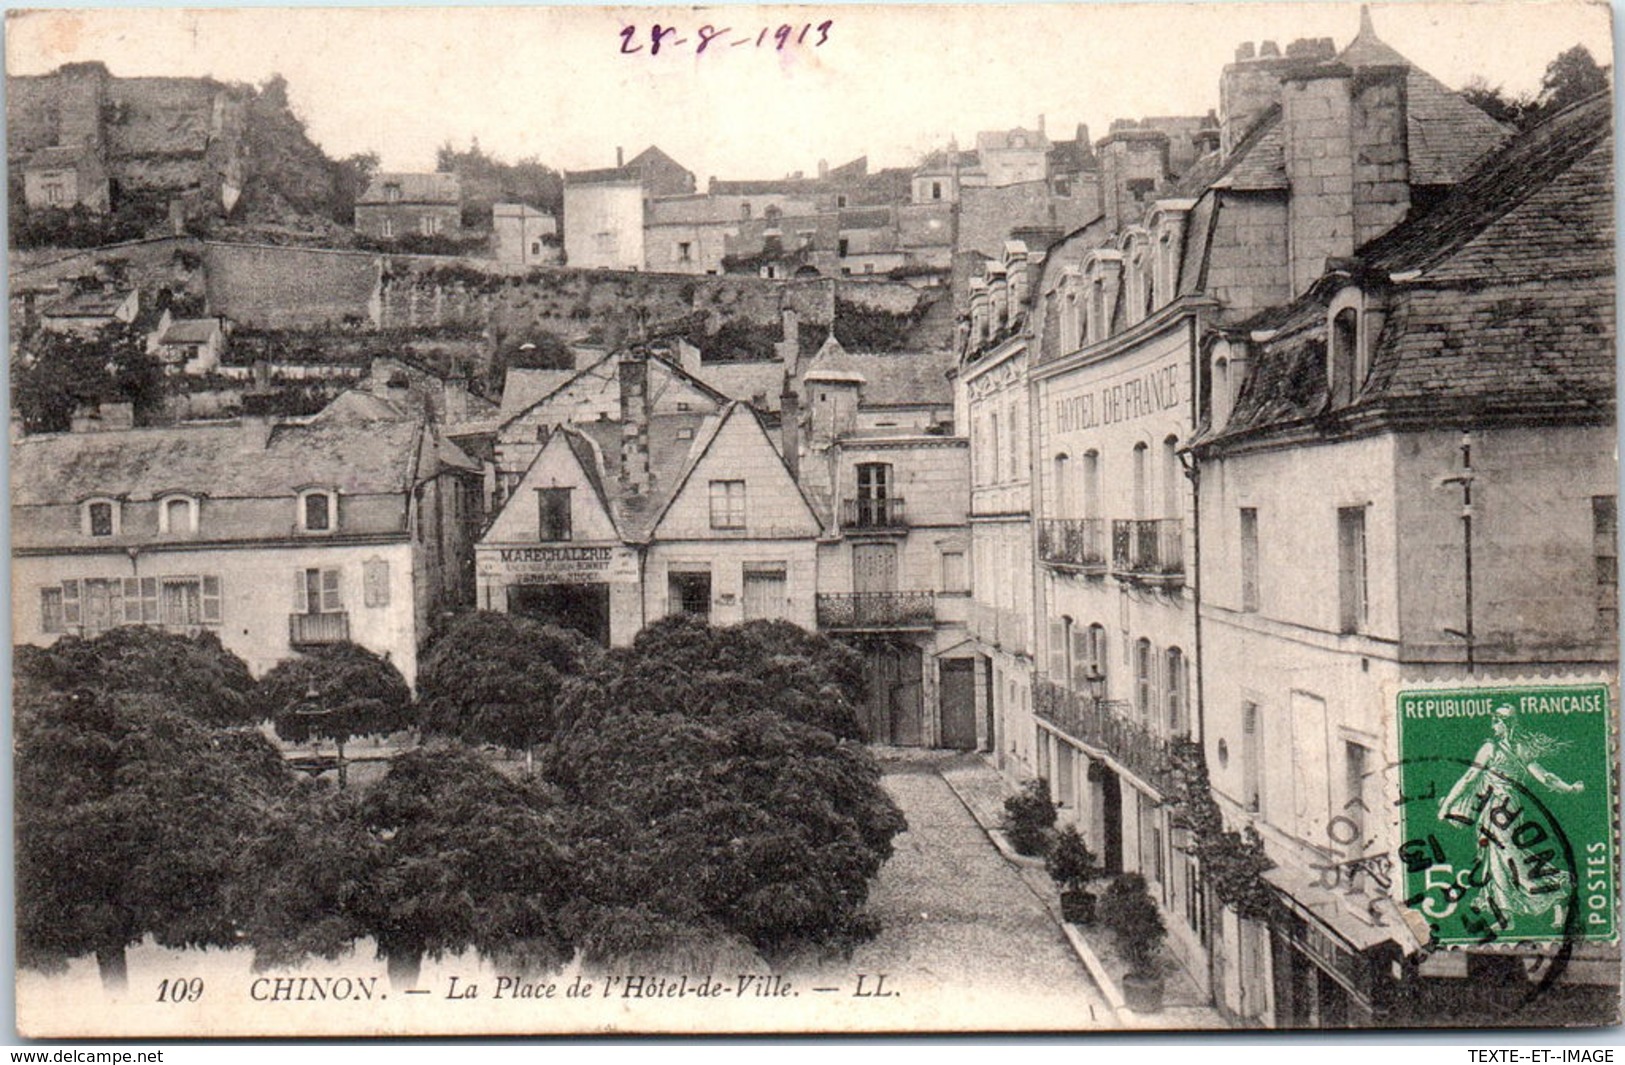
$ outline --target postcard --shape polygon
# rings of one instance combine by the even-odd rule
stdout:
[[[1620,1021],[1617,430],[1611,9],[1547,3],[13,10],[6,19],[17,1028],[28,1038],[1045,1032],[1607,1026]]]

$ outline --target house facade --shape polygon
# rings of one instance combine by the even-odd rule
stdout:
[[[562,252],[557,219],[549,212],[521,203],[498,203],[493,206],[493,229],[496,257],[499,262],[523,265],[551,265],[557,263]]]
[[[357,200],[354,211],[356,232],[377,240],[396,240],[412,236],[460,239],[463,234],[461,211],[462,203],[461,183],[457,175],[452,173],[410,173],[386,172],[372,175],[367,188]]]
[[[661,355],[637,348],[607,355],[508,420],[496,434],[496,467],[503,503],[478,549],[479,607],[532,615],[576,628],[605,645],[626,646],[645,625],[674,612],[698,614],[719,625],[779,617],[812,629],[815,623],[817,542],[823,525],[799,487],[757,412],[710,387]]]
[[[278,422],[254,413],[230,423],[28,436],[13,444],[13,633],[19,642],[47,644],[67,633],[90,636],[114,626],[139,623],[182,632],[212,631],[258,675],[303,649],[348,639],[387,657],[412,681],[419,651],[437,614],[470,602],[470,555],[481,517],[478,467],[419,420],[395,416],[371,420],[331,410],[304,422]]]

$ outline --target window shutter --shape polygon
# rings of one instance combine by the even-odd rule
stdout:
[[[218,624],[221,620],[221,589],[219,577],[204,576],[202,582],[201,615],[203,622]]]
[[[1065,659],[1065,628],[1063,622],[1051,621],[1049,625],[1049,669],[1054,683],[1065,683],[1067,679],[1065,675],[1066,668]]]
[[[119,579],[113,579],[106,582],[108,598],[108,607],[107,622],[110,626],[118,624],[124,615],[123,597],[122,592],[124,583]]]
[[[134,578],[124,578],[123,583],[123,616],[125,624],[141,624],[142,620],[141,580]]]
[[[156,623],[159,619],[158,582],[156,578],[142,578],[140,588],[141,604],[140,608],[143,622],[148,623]]]
[[[1072,661],[1073,675],[1071,679],[1071,685],[1074,691],[1083,694],[1090,692],[1087,682],[1090,662],[1088,629],[1074,628],[1072,632]]]
[[[67,580],[62,583],[63,595],[63,618],[65,626],[78,626],[82,624],[79,584],[78,580]]]
[[[306,587],[306,574],[304,570],[296,570],[294,577],[295,583],[294,612],[300,614],[310,613]]]
[[[336,569],[322,570],[322,612],[327,613],[338,612],[342,610],[342,604],[340,596],[340,571]]]

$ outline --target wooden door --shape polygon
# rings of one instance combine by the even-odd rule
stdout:
[[[974,661],[970,659],[945,659],[940,662],[939,718],[941,747],[960,750],[974,750],[976,745]]]
[[[853,591],[859,593],[891,593],[897,591],[897,552],[896,545],[888,543],[858,544],[853,546]]]

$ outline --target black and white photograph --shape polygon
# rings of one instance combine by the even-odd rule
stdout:
[[[1617,372],[1613,10],[1603,3],[1464,2],[11,9],[5,22],[15,1036],[22,1040],[1037,1033],[1506,1029],[1591,1032],[1621,1024]]]

